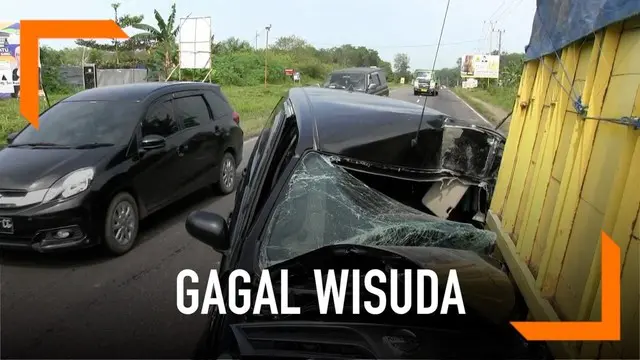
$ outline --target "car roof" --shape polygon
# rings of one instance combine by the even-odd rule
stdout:
[[[125,101],[138,102],[157,92],[172,91],[197,90],[211,89],[212,90],[220,89],[219,85],[215,84],[196,82],[146,82],[139,83],[99,87],[82,91],[63,100],[64,102],[75,101]]]
[[[378,139],[417,131],[422,113],[422,106],[414,103],[386,97],[354,92],[316,87],[297,87],[289,90],[289,96],[294,106],[294,110],[301,113],[297,117],[302,138],[309,136],[317,150],[340,154],[339,148],[347,142],[351,143],[358,142],[364,143],[370,142],[372,138]],[[447,115],[427,107],[424,111],[422,129],[441,127]]]
[[[332,72],[333,74],[348,73],[368,73],[384,71],[380,68],[359,67],[354,67],[352,68],[347,68],[343,69],[335,70]]]
[[[465,128],[487,134],[494,137],[503,136],[491,129],[471,124],[464,120],[454,119],[447,115],[431,108],[422,106],[416,103],[380,96],[348,91],[316,87],[296,87],[288,90],[288,97],[293,107],[298,128],[298,142],[296,151],[299,155],[310,149],[362,162],[421,169],[426,167],[437,168],[441,167],[439,154],[443,146],[458,146],[450,135]],[[445,128],[449,128],[448,137],[444,136]]]

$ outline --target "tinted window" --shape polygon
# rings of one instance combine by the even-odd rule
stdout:
[[[231,107],[227,101],[219,94],[213,91],[207,93],[207,99],[211,108],[213,115],[214,120],[218,120],[223,118],[227,116],[231,116],[232,111]]]
[[[17,136],[13,143],[15,145],[33,143],[48,143],[69,146],[74,146],[95,143],[101,143],[120,144],[129,142],[137,122],[134,115],[137,105],[129,103],[98,101],[78,101],[74,102],[61,102],[52,107],[40,116],[39,130],[29,126]]]
[[[176,119],[183,124],[185,128],[191,128],[203,124],[207,121],[210,121],[210,115],[208,107],[204,99],[200,94],[195,96],[191,96],[178,98],[173,101],[174,105],[174,110]]]
[[[167,100],[167,101],[156,103],[151,106],[142,124],[142,136],[155,135],[159,135],[164,137],[168,137],[179,131],[178,123],[174,116],[171,100]]]

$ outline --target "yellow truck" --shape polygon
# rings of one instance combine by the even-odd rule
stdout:
[[[487,226],[498,234],[499,249],[527,303],[532,321],[582,321],[601,322],[597,325],[575,325],[582,338],[547,342],[556,358],[639,359],[640,264],[640,113],[640,0],[538,0],[530,44],[526,50],[527,58],[519,87]],[[602,261],[603,243],[610,244],[611,255]],[[587,332],[591,333],[593,341],[581,341]]]

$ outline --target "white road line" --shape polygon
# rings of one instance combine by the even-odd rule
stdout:
[[[255,142],[257,140],[258,136],[255,136],[251,138],[244,141],[243,144],[247,144],[251,142]]]
[[[470,109],[474,112],[477,116],[488,124],[492,126],[494,126],[494,124],[489,121],[471,106],[465,101],[461,98],[454,92],[450,90],[448,91],[453,94],[455,96]]]

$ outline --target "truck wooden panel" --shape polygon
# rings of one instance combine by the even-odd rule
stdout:
[[[554,353],[564,356],[599,358],[639,358],[640,258],[640,130],[615,120],[623,117],[640,116],[640,16],[634,16],[569,45],[558,55],[552,54],[526,63],[516,99],[513,115],[491,207],[489,227],[499,235],[500,249],[529,305],[532,318],[539,320],[599,320],[600,313],[600,231],[605,231],[620,246],[622,265],[622,342],[554,344]],[[575,105],[576,100],[587,107],[583,113]]]

